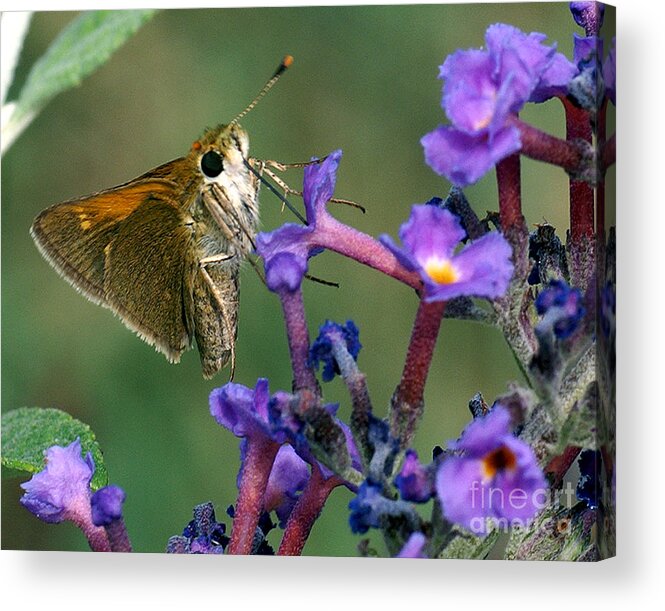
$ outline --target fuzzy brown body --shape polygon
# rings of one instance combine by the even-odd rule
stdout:
[[[55,205],[42,212],[34,221],[31,232],[42,254],[72,285],[93,301],[113,310],[128,327],[174,362],[196,341],[205,377],[211,377],[230,360],[234,363],[234,347],[237,331],[239,266],[251,250],[258,227],[258,179],[245,165],[248,160],[248,136],[236,123],[209,130],[193,144],[188,155],[162,165],[122,185],[84,197]],[[213,177],[203,161],[208,152],[222,170]]]

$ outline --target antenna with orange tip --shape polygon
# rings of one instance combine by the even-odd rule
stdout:
[[[293,64],[293,57],[290,55],[286,55],[282,60],[280,64],[270,79],[266,83],[258,94],[247,107],[232,120],[230,124],[235,124],[252,110],[265,95],[275,84],[283,73]]]

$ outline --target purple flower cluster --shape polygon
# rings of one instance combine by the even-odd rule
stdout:
[[[122,518],[122,509],[126,496],[125,492],[118,486],[107,486],[100,489],[93,494],[91,498],[92,519],[95,526],[108,526],[113,522]]]
[[[284,528],[299,496],[308,482],[310,475],[309,465],[297,453],[291,445],[285,444],[280,447],[272,467],[263,499],[264,510],[268,512],[275,511],[279,521],[280,527]]]
[[[362,534],[373,528],[382,529],[390,555],[402,558],[445,556],[446,546],[460,534],[454,524],[482,537],[491,526],[528,526],[540,510],[550,504],[549,486],[528,439],[537,447],[528,424],[517,435],[511,413],[531,414],[537,401],[545,416],[566,382],[564,357],[574,354],[583,332],[591,334],[583,301],[596,285],[576,268],[585,264],[582,237],[594,237],[602,210],[592,196],[596,178],[589,178],[591,142],[597,142],[603,167],[613,163],[616,144],[604,134],[607,99],[615,101],[616,55],[614,44],[603,64],[603,39],[598,35],[605,7],[597,2],[572,2],[569,7],[585,36],[574,35],[573,62],[545,42],[546,36],[499,23],[486,29],[484,48],[455,51],[440,67],[439,78],[443,81],[441,105],[449,121],[421,138],[426,163],[457,186],[445,202],[438,198],[412,206],[408,219],[399,227],[399,245],[389,234],[374,238],[338,221],[326,209],[334,194],[341,149],[305,166],[303,188],[306,225],[287,223],[274,231],[256,235],[256,252],[264,260],[266,284],[281,300],[293,374],[292,391],[270,393],[268,379],[260,378],[253,389],[232,381],[210,392],[209,409],[216,422],[241,440],[237,502],[226,511],[233,520],[230,537],[209,503],[198,505],[182,534],[169,539],[167,552],[205,554],[273,554],[267,535],[275,528],[272,511],[284,531],[278,554],[299,554],[332,489],[343,484],[355,495],[348,505],[351,531]],[[377,418],[364,374],[358,369],[359,331],[352,319],[341,325],[327,320],[312,343],[301,286],[310,258],[328,249],[367,265],[415,289],[420,300],[399,382],[391,398],[387,418]],[[531,385],[529,396],[519,388],[499,400],[489,409],[479,392],[470,405],[474,418],[445,450],[437,446],[428,465],[410,448],[424,409],[425,385],[444,317],[487,321],[501,329]],[[83,458],[79,439],[67,446],[47,449],[45,469],[23,485],[22,505],[46,522],[72,521],[85,531],[92,548],[101,551],[132,551],[122,517],[125,492],[113,485],[91,492],[95,464],[89,451]],[[519,153],[565,168],[570,177],[571,233],[566,253],[553,232],[531,239],[522,210]],[[553,97],[565,98],[566,140],[551,136],[518,119],[526,103],[541,103]],[[459,188],[475,183],[497,163],[499,211],[480,221]],[[586,449],[580,453],[577,495],[591,510],[600,506],[601,461],[612,455]],[[337,417],[338,404],[326,403],[316,374],[320,366],[326,382],[340,375],[350,395],[350,428]],[[600,293],[600,340],[607,338],[613,350],[615,287],[610,281]],[[428,522],[419,504],[433,501],[435,515]],[[558,474],[551,465],[571,462],[548,456],[548,473]],[[478,306],[470,298],[497,300],[491,307]],[[532,303],[541,319],[535,325],[528,313]],[[563,280],[547,280],[561,276],[573,278],[580,291]]]
[[[525,34],[515,27],[504,24],[496,24],[488,28],[485,37],[486,49],[458,51],[448,57],[440,69],[439,78],[444,80],[442,106],[451,122],[451,126],[440,126],[422,138],[426,161],[434,171],[444,176],[457,186],[466,186],[477,181],[500,160],[521,150],[520,131],[510,121],[527,102],[541,102],[554,96],[565,94],[567,83],[577,74],[578,68],[561,54],[556,52],[556,46],[543,45],[546,35],[538,33]]]
[[[310,476],[310,465],[316,466],[327,479],[334,474],[315,459],[308,442],[303,433],[303,423],[294,410],[300,400],[297,396],[281,391],[270,396],[267,379],[259,379],[254,390],[232,381],[210,393],[210,412],[218,423],[243,440],[241,444],[241,460],[244,464],[249,443],[272,443],[279,446],[269,477],[263,500],[265,511],[275,511],[282,526],[286,523],[300,492],[305,488]],[[333,416],[338,406],[330,404],[324,408],[344,434],[348,453],[354,468],[360,468],[360,457],[348,427]],[[356,489],[350,483],[344,482],[349,488]]]

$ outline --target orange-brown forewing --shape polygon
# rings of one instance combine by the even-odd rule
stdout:
[[[177,361],[184,350],[191,345],[193,334],[191,288],[198,263],[191,223],[186,214],[187,202],[182,199],[193,196],[179,178],[186,159],[182,158],[166,164],[125,184],[82,198],[54,205],[41,213],[34,221],[31,232],[41,252],[57,271],[88,298],[113,310],[126,325],[162,352],[172,361]]]

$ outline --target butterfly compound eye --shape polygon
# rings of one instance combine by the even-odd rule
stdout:
[[[211,150],[203,155],[200,162],[201,169],[205,176],[211,178],[217,177],[222,172],[224,167],[222,157],[217,151]]]

